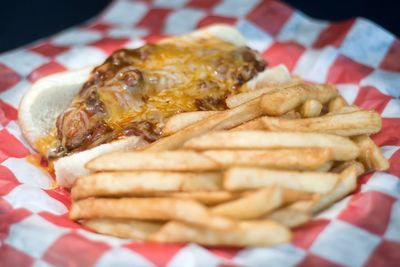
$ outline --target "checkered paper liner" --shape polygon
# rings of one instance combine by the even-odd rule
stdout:
[[[312,19],[281,2],[253,0],[168,0],[140,1],[116,0],[101,14],[89,22],[23,48],[0,54],[0,266],[261,266],[400,266],[400,40],[368,20],[360,18],[337,22],[329,22]],[[150,244],[99,235],[83,229],[77,224],[69,220],[67,215],[70,204],[69,193],[61,188],[51,189],[52,179],[48,174],[28,162],[25,158],[33,152],[22,136],[17,123],[17,107],[22,95],[34,81],[49,74],[101,63],[113,50],[123,47],[137,47],[147,41],[156,40],[163,36],[185,33],[199,27],[219,22],[233,24],[245,36],[250,46],[260,51],[270,66],[285,64],[292,73],[310,81],[335,83],[343,96],[351,103],[380,112],[383,119],[383,130],[372,137],[392,164],[388,172],[377,172],[360,177],[357,192],[341,201],[304,226],[295,229],[293,242],[274,247],[244,248],[208,248],[193,244]]]

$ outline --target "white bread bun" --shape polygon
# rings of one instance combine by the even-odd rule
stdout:
[[[57,116],[67,108],[75,96],[80,90],[83,84],[87,79],[92,67],[84,69],[69,71],[51,75],[43,78],[34,83],[25,95],[21,101],[19,109],[19,123],[25,137],[34,148],[38,138],[47,135],[55,126]],[[110,152],[128,149],[135,149],[148,143],[141,138],[136,136],[132,136],[119,140],[107,144],[103,144],[91,149],[73,154],[62,158],[54,162],[54,166],[57,184],[66,187],[70,187],[78,176],[88,174],[88,171],[83,167],[87,162],[97,156]]]
[[[51,75],[43,78],[34,83],[24,96],[21,101],[19,108],[19,123],[23,134],[30,144],[36,149],[35,145],[40,137],[46,136],[55,126],[57,116],[68,107],[75,96],[80,90],[83,84],[88,78],[93,67],[83,69],[73,70]],[[66,187],[70,187],[78,176],[83,175],[88,173],[84,166],[87,162],[97,156],[111,152],[128,149],[136,149],[148,143],[141,138],[136,136],[131,136],[120,140],[117,140],[107,144],[103,144],[91,149],[73,154],[59,159],[54,164],[57,184]],[[204,38],[215,37],[238,46],[245,46],[245,41],[241,34],[234,28],[228,25],[218,24],[209,27],[203,28],[183,36],[164,39],[161,43],[171,42],[172,43],[178,42],[193,41]]]

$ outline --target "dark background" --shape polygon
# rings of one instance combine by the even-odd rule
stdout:
[[[55,33],[66,28],[85,21],[99,13],[102,10],[112,1],[108,0],[39,0],[35,1],[23,0],[1,0],[0,5],[0,52],[8,50],[31,42]],[[320,19],[331,20],[342,20],[357,16],[363,16],[377,23],[398,36],[400,35],[400,1],[391,0],[287,0],[285,2],[302,11],[312,17]]]

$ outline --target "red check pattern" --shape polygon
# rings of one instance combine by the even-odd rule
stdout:
[[[400,40],[373,23],[361,18],[332,23],[311,19],[280,1],[256,0],[241,1],[237,0],[115,0],[106,10],[88,24],[73,28],[29,46],[0,55],[0,266],[220,266],[400,266],[400,99]],[[359,178],[359,191],[341,201],[309,223],[296,229],[292,243],[270,248],[209,248],[191,244],[149,244],[98,235],[88,231],[68,219],[67,213],[70,203],[69,192],[61,188],[51,189],[52,178],[43,171],[30,164],[25,158],[32,152],[23,138],[16,122],[18,102],[31,83],[49,74],[70,69],[101,63],[113,50],[123,47],[136,47],[147,41],[154,41],[164,36],[191,31],[198,27],[220,22],[236,25],[252,47],[259,50],[271,66],[284,64],[294,73],[310,81],[335,83],[348,101],[363,107],[377,110],[383,117],[383,131],[373,137],[392,164],[388,172],[377,172]]]

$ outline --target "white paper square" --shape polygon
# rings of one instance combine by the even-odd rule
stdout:
[[[264,31],[258,28],[257,26],[250,22],[246,20],[240,20],[236,25],[236,27],[242,35],[243,35],[249,46],[250,47],[261,52],[265,51],[272,43],[273,41],[273,37]]]
[[[78,46],[59,55],[56,58],[57,61],[69,69],[74,69],[79,68],[86,67],[99,64],[103,62],[107,56],[104,52],[97,48],[91,47],[87,47],[83,46],[83,47]]]
[[[390,159],[394,153],[398,151],[400,148],[399,146],[384,146],[379,148],[381,149],[381,150],[383,154],[386,159]]]
[[[289,19],[282,28],[277,38],[278,40],[283,41],[295,41],[307,47],[311,46],[319,35],[321,31],[327,27],[328,23],[324,21],[315,20],[308,17],[296,11]]]
[[[77,232],[78,233],[86,238],[90,240],[96,241],[100,241],[109,244],[109,245],[114,247],[119,246],[130,243],[132,241],[129,239],[124,239],[116,237],[109,236],[92,232],[82,229],[78,229]]]
[[[23,76],[27,76],[29,74],[35,69],[41,65],[48,62],[47,58],[37,53],[23,49],[19,49],[17,50],[11,51],[4,54],[0,55],[0,63],[3,63],[18,73]]]
[[[29,88],[31,86],[31,82],[27,80],[23,79],[24,80],[20,80],[17,84],[5,91],[0,93],[0,99],[1,99],[15,108],[18,108],[21,99],[24,94]]]
[[[329,47],[321,50],[316,50],[310,49],[305,51],[301,56],[297,62],[294,68],[293,73],[299,76],[308,81],[322,83],[326,82],[327,76],[330,68],[337,56],[337,50],[333,48]]]
[[[205,12],[198,9],[191,9],[188,8],[184,9],[180,9],[170,14],[167,18],[165,25],[165,33],[170,34],[182,34],[194,30],[200,20],[205,16]]]
[[[390,95],[393,97],[398,98],[400,97],[400,76],[398,72],[385,71],[380,69],[376,69],[369,75],[360,81],[361,86],[365,86],[370,85],[376,87],[379,91],[383,93],[383,94]]]
[[[143,3],[121,0],[119,1],[115,1],[102,17],[101,20],[107,23],[116,24],[134,24],[137,22],[147,13],[148,9],[147,5]]]
[[[174,8],[182,7],[183,6],[191,0],[155,0],[153,4],[153,5],[157,7]]]
[[[167,267],[181,267],[183,262],[185,266],[201,266],[214,267],[218,266],[221,262],[219,258],[215,255],[203,248],[195,244],[189,244],[179,250],[174,256],[172,260],[168,263]]]
[[[335,203],[331,206],[317,215],[314,217],[320,219],[331,219],[335,218],[346,208],[352,197],[352,195],[348,196],[338,202]]]
[[[120,38],[134,38],[144,36],[148,34],[148,32],[146,29],[127,27],[115,27],[117,28],[113,28],[108,31],[108,35],[109,37]]]
[[[53,243],[61,236],[70,230],[64,228],[53,225],[53,224],[37,215],[32,215],[27,218],[21,221],[10,226],[10,230],[9,234],[7,238],[4,242],[14,247],[35,258],[40,258]]]
[[[345,222],[333,219],[319,235],[312,245],[310,251],[333,262],[341,264],[345,266],[352,266],[356,267],[361,266],[365,263],[371,253],[380,242],[380,238],[377,236],[357,227]]]
[[[393,205],[391,211],[391,215],[388,227],[384,235],[385,238],[389,240],[400,242],[400,201],[396,201]]]
[[[391,99],[387,104],[381,115],[382,117],[387,118],[400,118],[400,100],[398,99]],[[397,89],[400,90],[400,88]]]
[[[18,181],[24,184],[40,188],[47,189],[51,187],[53,181],[50,175],[36,166],[35,166],[30,163],[24,158],[18,159],[20,158],[9,158],[1,164],[10,169],[16,177]]]
[[[111,266],[126,267],[138,266],[143,267],[154,267],[156,266],[139,254],[133,251],[126,248],[120,247],[116,247],[109,250],[103,254],[97,262],[95,266],[98,267],[107,267]]]
[[[30,267],[52,267],[52,265],[42,260],[35,260],[32,266]]]
[[[52,39],[52,43],[59,45],[71,46],[74,45],[83,45],[89,43],[94,42],[100,39],[102,36],[100,32],[85,29],[73,28],[75,29],[70,29],[58,34],[53,38]]]
[[[359,88],[357,85],[351,84],[338,84],[336,86],[339,91],[340,95],[350,104],[352,104],[355,100],[359,92]]]
[[[396,198],[400,198],[400,179],[397,177],[393,175],[383,172],[375,172],[371,177],[366,184],[362,185],[362,191],[366,191],[371,190],[379,191],[392,196]]]
[[[369,66],[378,67],[381,62],[394,41],[394,36],[379,26],[363,18],[357,18],[356,22],[353,25],[340,47],[341,52],[350,58]]]
[[[265,266],[272,267],[291,266],[295,266],[305,257],[305,251],[290,244],[286,245],[277,246],[273,247],[266,247],[250,248],[241,250],[234,258],[235,262],[241,266],[263,267]]]
[[[27,209],[35,213],[40,212],[46,211],[58,215],[64,214],[68,211],[64,204],[57,200],[51,197],[45,192],[41,189],[37,187],[32,186],[25,184],[21,184],[15,188],[3,197],[14,209],[23,208]]]
[[[218,5],[214,7],[214,13],[218,15],[226,16],[231,17],[242,17],[244,16],[252,10],[259,2],[259,0],[245,0],[247,1],[239,0],[222,0]]]

